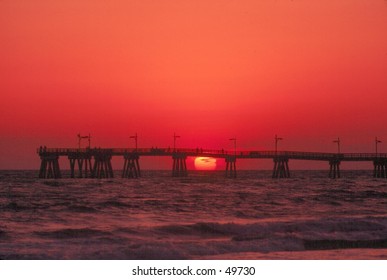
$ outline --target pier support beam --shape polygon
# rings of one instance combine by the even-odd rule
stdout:
[[[172,159],[173,157],[173,161],[172,176],[175,177],[183,177],[188,175],[187,170],[186,160],[187,156],[184,154],[180,154],[174,153]]]
[[[93,174],[92,174],[94,178],[113,178],[114,176],[111,161],[112,155],[112,151],[110,150],[98,150],[94,155],[94,160]]]
[[[387,178],[387,160],[385,159],[375,159],[374,162],[374,177],[377,178]]]
[[[59,165],[59,156],[54,154],[48,154],[50,155],[45,154],[41,154],[40,156],[41,160],[41,164],[39,174],[39,178],[61,178],[61,173]]]
[[[226,164],[226,177],[231,178],[235,178],[237,177],[236,164],[236,157],[234,156],[230,156],[225,158]]]
[[[124,157],[124,165],[123,169],[122,178],[136,178],[141,177],[141,172],[139,164],[139,155],[137,154],[125,154]]]
[[[68,158],[70,162],[70,176],[71,178],[75,178],[75,172],[76,174],[75,167],[77,164],[78,168],[78,178],[88,178],[92,177],[92,170],[93,172],[91,161],[91,154],[89,153],[73,153],[69,154]]]
[[[329,177],[334,179],[336,178],[340,178],[340,160],[334,159],[329,161],[330,167]]]
[[[289,178],[290,176],[290,172],[288,164],[289,159],[287,158],[280,157],[276,157],[272,160],[274,161],[274,165],[273,169],[272,178]]]

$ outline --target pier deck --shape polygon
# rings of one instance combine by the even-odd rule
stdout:
[[[311,152],[287,151],[239,151],[204,149],[193,149],[181,148],[177,149],[165,148],[140,148],[136,149],[126,148],[46,148],[40,147],[37,151],[41,159],[41,165],[39,175],[40,178],[60,178],[61,174],[58,161],[59,157],[67,157],[70,161],[71,177],[75,177],[76,169],[76,164],[78,168],[78,177],[89,177],[106,178],[113,177],[111,162],[112,156],[123,156],[125,161],[123,169],[122,177],[131,178],[136,178],[141,176],[141,172],[139,162],[140,157],[146,156],[153,157],[167,156],[173,158],[172,176],[187,176],[186,157],[206,157],[223,158],[226,162],[226,176],[231,177],[236,177],[236,161],[242,159],[273,159],[274,163],[273,173],[272,178],[285,178],[290,177],[290,173],[288,164],[289,160],[302,160],[325,161],[329,163],[330,167],[329,175],[332,179],[340,177],[340,163],[343,161],[368,161],[373,163],[374,167],[374,177],[387,178],[387,153],[333,153]]]

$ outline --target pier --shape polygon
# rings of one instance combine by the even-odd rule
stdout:
[[[40,147],[37,151],[41,159],[41,163],[39,173],[39,178],[61,178],[62,176],[59,164],[59,157],[67,157],[70,163],[70,174],[71,178],[110,178],[114,177],[113,169],[111,163],[112,157],[123,157],[124,161],[124,165],[122,169],[122,178],[141,178],[140,157],[170,157],[172,160],[172,170],[171,175],[175,177],[180,177],[187,176],[188,172],[186,163],[187,157],[211,157],[219,159],[224,159],[226,164],[225,177],[237,178],[237,160],[252,159],[272,159],[274,164],[272,178],[288,178],[291,176],[289,160],[325,161],[329,167],[327,174],[331,179],[340,178],[340,164],[343,162],[355,161],[354,162],[364,161],[373,163],[373,176],[376,178],[387,178],[387,153],[330,153],[308,152],[284,151],[227,151],[223,150],[154,148],[136,148],[134,149],[124,148],[52,148]]]

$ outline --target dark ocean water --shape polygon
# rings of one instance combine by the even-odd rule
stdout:
[[[173,178],[165,171],[144,172],[144,177],[139,179],[38,179],[36,171],[0,171],[0,259],[286,259],[290,258],[387,259],[387,179],[372,179],[370,171],[344,172],[343,178],[334,180],[327,178],[327,171],[294,171],[291,179],[270,179],[270,172],[258,171],[240,171],[237,179],[226,179],[221,172],[191,172],[186,178]]]

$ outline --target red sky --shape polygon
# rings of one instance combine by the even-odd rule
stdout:
[[[383,141],[378,149],[387,153],[387,0],[260,0],[198,0],[194,1],[118,0],[113,1],[91,0],[54,1],[50,0],[1,0],[0,5],[0,169],[38,168],[39,160],[34,150],[41,145],[52,147],[76,147],[78,133],[92,133],[92,146],[111,147],[133,146],[133,140],[128,137],[138,132],[140,147],[173,146],[173,132],[180,135],[178,146],[229,149],[234,146],[228,139],[236,136],[239,149],[273,149],[275,133],[284,138],[279,149],[307,151],[337,151],[333,139],[340,137],[343,152],[374,152],[374,140],[376,135]]]

